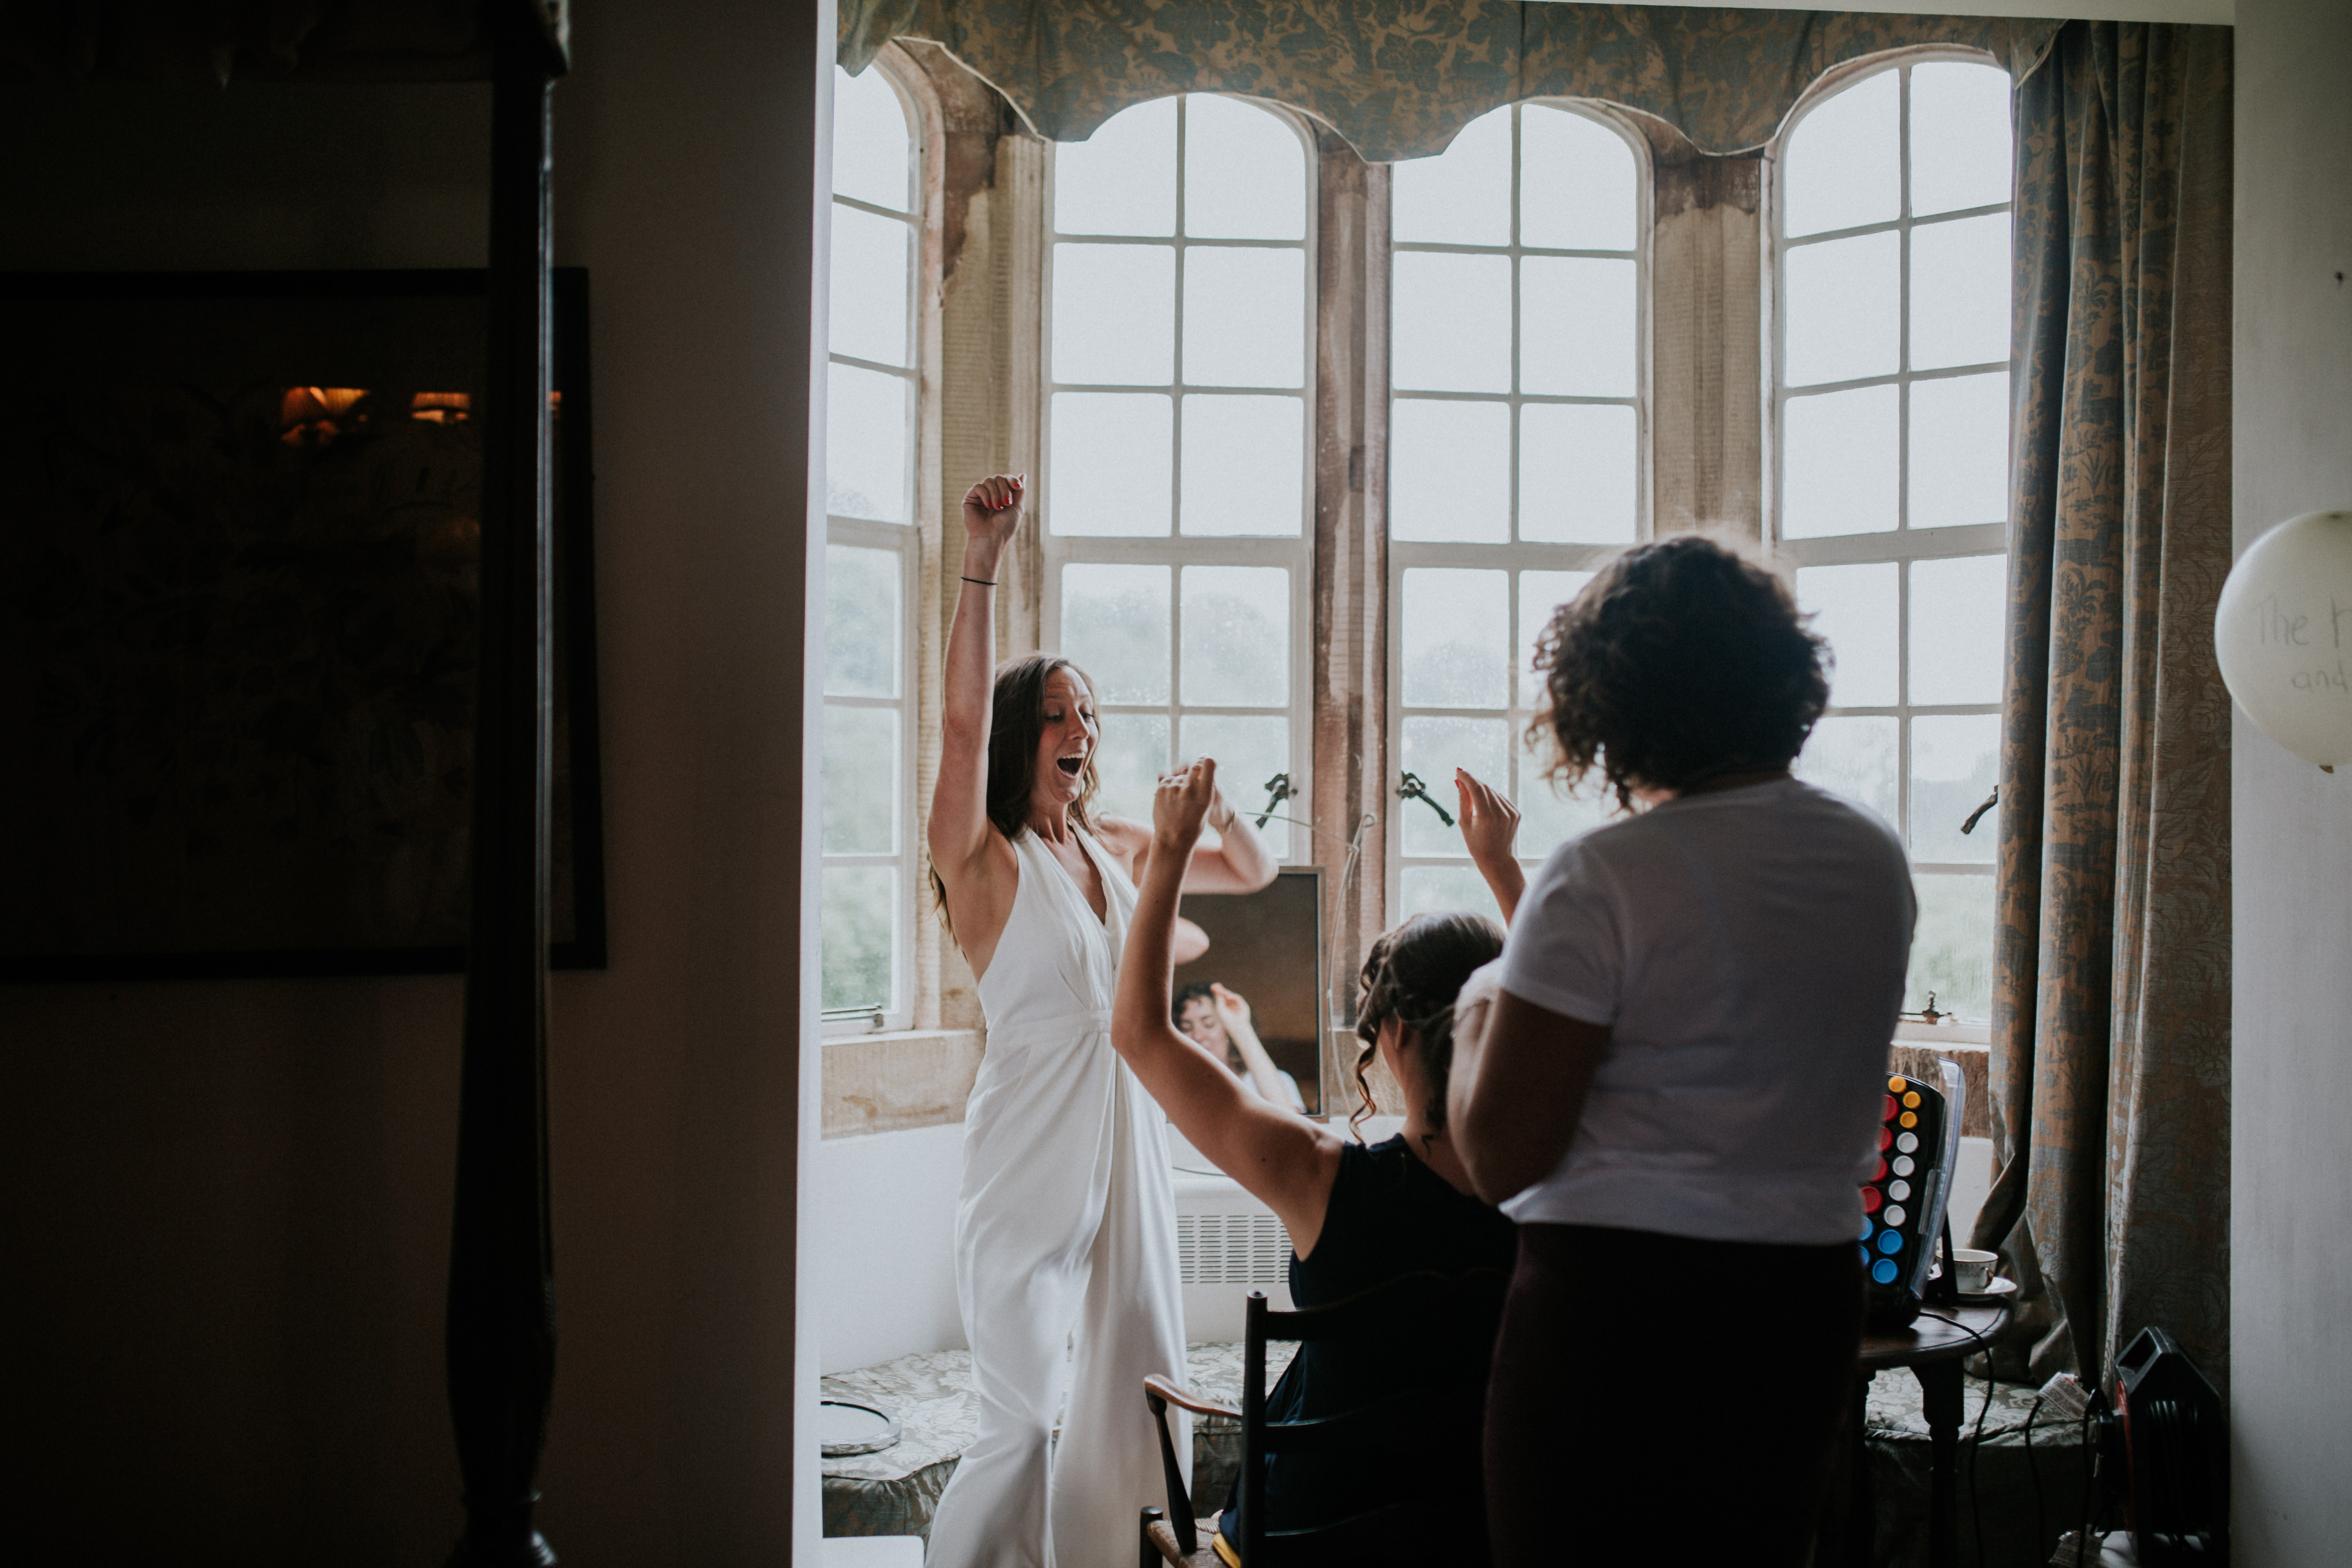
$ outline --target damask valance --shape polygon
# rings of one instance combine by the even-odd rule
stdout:
[[[1055,141],[1081,141],[1122,108],[1183,90],[1223,91],[1279,100],[1328,123],[1370,161],[1386,162],[1441,153],[1463,126],[1499,105],[1540,95],[1597,100],[1643,110],[1673,123],[1705,153],[1741,152],[1768,142],[1802,91],[1834,66],[1899,48],[1940,43],[1985,52],[2021,79],[2044,56],[2061,24],[2056,20],[1469,0],[840,0],[839,60],[855,73],[894,37],[935,41],[1005,95],[1036,132]]]

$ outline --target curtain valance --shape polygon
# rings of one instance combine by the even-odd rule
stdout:
[[[2061,24],[2053,20],[1474,0],[840,0],[840,63],[857,72],[894,37],[934,41],[1005,94],[1035,130],[1055,141],[1079,141],[1124,107],[1185,90],[1223,91],[1276,100],[1327,121],[1372,162],[1437,154],[1465,124],[1499,105],[1540,95],[1598,100],[1642,110],[1675,124],[1703,152],[1728,153],[1765,144],[1806,88],[1835,66],[1901,47],[1941,44],[1986,51],[2021,79],[2042,58]]]

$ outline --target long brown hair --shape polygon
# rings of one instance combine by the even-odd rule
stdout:
[[[997,667],[992,684],[985,809],[989,821],[1011,842],[1025,830],[1028,806],[1035,781],[1046,684],[1056,671],[1067,669],[1084,685],[1091,700],[1094,684],[1081,667],[1062,655],[1040,652],[1005,660]],[[1097,747],[1090,748],[1081,771],[1081,794],[1069,808],[1069,816],[1078,826],[1092,832],[1094,825],[1088,809],[1098,792]],[[926,861],[941,923],[954,940],[942,879]]]
[[[1362,1044],[1354,1071],[1362,1107],[1349,1119],[1351,1131],[1376,1108],[1364,1073],[1376,1056],[1380,1030],[1393,1016],[1415,1042],[1431,1081],[1429,1100],[1423,1109],[1433,1131],[1443,1132],[1453,1047],[1454,1006],[1462,986],[1473,972],[1502,954],[1504,933],[1491,919],[1473,913],[1453,912],[1417,915],[1377,938],[1361,968],[1356,1032]]]

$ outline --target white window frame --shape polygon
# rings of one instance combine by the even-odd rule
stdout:
[[[831,195],[834,204],[904,223],[908,227],[908,363],[898,367],[829,352],[829,363],[896,376],[907,383],[908,435],[902,523],[827,515],[826,543],[892,551],[899,560],[899,643],[898,694],[890,698],[824,696],[824,707],[896,709],[900,716],[896,851],[887,853],[821,853],[822,869],[877,866],[896,868],[898,881],[892,907],[890,995],[882,1006],[822,1010],[821,1031],[826,1037],[910,1028],[916,1011],[915,918],[925,893],[916,805],[919,693],[924,675],[919,661],[921,531],[918,520],[919,479],[928,454],[923,450],[923,299],[926,263],[924,156],[929,131],[921,96],[878,57],[866,67],[890,86],[906,114],[909,136],[908,210],[900,214],[853,197]]]
[[[2006,371],[2015,378],[2015,360],[1914,372],[1910,367],[1911,237],[1916,227],[2013,211],[2013,201],[1940,213],[1916,220],[1911,208],[1910,68],[1927,63],[1960,63],[2000,68],[1984,54],[1949,49],[1922,49],[1835,81],[1802,100],[1773,142],[1769,154],[1770,357],[1770,427],[1767,439],[1769,536],[1778,562],[1793,584],[1796,569],[1816,566],[1893,563],[1897,565],[1897,704],[1830,707],[1823,717],[1886,716],[1898,720],[1895,829],[1908,855],[1910,844],[1912,718],[2000,714],[2001,703],[1914,704],[1909,702],[1911,567],[1918,562],[2008,553],[2010,540],[2007,521],[1913,530],[1908,518],[1910,387],[1916,383]],[[1792,398],[1880,385],[1896,385],[1899,398],[1896,528],[1888,531],[1788,540],[1781,532],[1785,408]],[[1786,254],[1793,248],[1883,232],[1900,235],[1899,353],[1896,372],[1791,389],[1786,384]],[[1901,142],[1899,208],[1895,219],[1790,238],[1785,232],[1784,166],[1790,140],[1809,114],[1860,83],[1890,71],[1899,72],[1897,119]],[[1993,877],[1994,862],[1913,862],[1914,872]],[[1944,1025],[1919,1037],[1959,1043],[1986,1043],[1989,1025]]]
[[[1244,97],[1242,100],[1277,118],[1300,139],[1305,173],[1303,238],[1296,240],[1194,238],[1184,234],[1185,99],[1202,94],[1177,95],[1175,232],[1172,237],[1064,234],[1056,228],[1053,158],[1047,163],[1041,327],[1041,470],[1050,470],[1052,402],[1056,392],[1163,393],[1171,398],[1171,533],[1146,538],[1056,534],[1052,528],[1050,471],[1037,488],[1043,564],[1042,626],[1046,647],[1061,645],[1063,567],[1071,563],[1170,566],[1171,688],[1167,704],[1097,703],[1100,716],[1164,715],[1169,719],[1170,766],[1180,760],[1185,716],[1283,716],[1289,725],[1289,779],[1294,798],[1276,809],[1303,821],[1312,783],[1311,673],[1315,462],[1318,441],[1316,360],[1318,160],[1312,130],[1297,113],[1270,100]],[[1174,247],[1173,379],[1165,384],[1060,384],[1052,377],[1053,261],[1057,243],[1065,242]],[[1297,537],[1183,535],[1181,528],[1182,398],[1187,392],[1298,397],[1302,411],[1300,526]],[[1292,249],[1303,252],[1302,385],[1297,389],[1194,384],[1183,381],[1184,266],[1192,248]],[[1194,565],[1282,567],[1289,573],[1289,677],[1286,707],[1186,703],[1183,700],[1181,574]],[[1287,864],[1311,858],[1309,831],[1292,823],[1278,830],[1270,822],[1265,837],[1270,848]],[[1232,805],[1253,816],[1265,805],[1265,780],[1227,778],[1219,781]]]
[[[1509,479],[1510,541],[1496,544],[1399,541],[1391,529],[1387,550],[1387,732],[1391,775],[1386,787],[1386,920],[1391,926],[1402,918],[1404,872],[1420,867],[1472,867],[1466,850],[1448,855],[1406,855],[1402,841],[1405,814],[1429,810],[1421,801],[1399,798],[1403,773],[1403,724],[1407,717],[1450,717],[1507,722],[1507,776],[1496,784],[1516,803],[1527,789],[1550,788],[1522,741],[1535,712],[1526,672],[1519,670],[1521,570],[1598,572],[1628,545],[1522,542],[1518,539],[1520,408],[1543,404],[1632,406],[1636,417],[1636,542],[1653,538],[1652,384],[1654,181],[1649,142],[1627,122],[1598,104],[1557,98],[1534,98],[1511,105],[1513,141],[1509,243],[1502,246],[1391,241],[1391,255],[1412,251],[1508,256],[1511,265],[1511,391],[1506,395],[1384,389],[1390,406],[1403,399],[1509,404],[1510,413]],[[1520,386],[1520,258],[1527,256],[1633,259],[1636,268],[1636,376],[1633,395],[1615,397],[1522,393]],[[1417,566],[1507,570],[1513,673],[1507,709],[1433,707],[1404,703],[1402,658],[1403,573]],[[1570,111],[1614,132],[1633,153],[1636,203],[1633,249],[1564,249],[1521,245],[1521,114],[1530,105]],[[1450,775],[1421,779],[1432,795],[1454,816],[1452,779]],[[1543,857],[1522,854],[1521,864],[1533,868]]]

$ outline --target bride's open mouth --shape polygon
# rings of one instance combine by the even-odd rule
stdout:
[[[1075,779],[1080,776],[1084,763],[1084,754],[1063,756],[1056,759],[1056,764],[1065,776]]]

